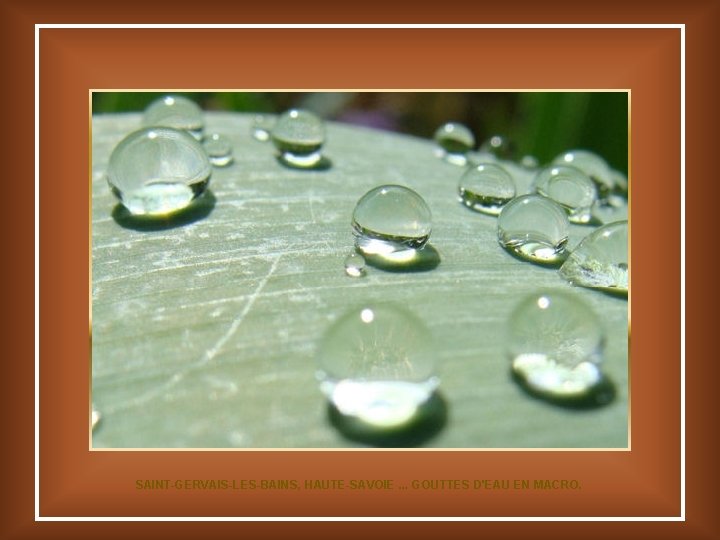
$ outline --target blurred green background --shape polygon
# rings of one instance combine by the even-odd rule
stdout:
[[[313,111],[325,119],[361,125],[429,138],[440,125],[449,121],[462,122],[473,131],[479,144],[496,135],[502,135],[514,144],[516,159],[526,155],[535,156],[543,165],[565,150],[580,148],[591,150],[605,158],[612,167],[628,174],[628,96],[626,92],[394,92],[214,92],[174,93],[192,98],[205,110],[278,113],[293,107],[301,107]],[[141,111],[152,101],[166,93],[148,92],[94,92],[92,98],[93,114]]]

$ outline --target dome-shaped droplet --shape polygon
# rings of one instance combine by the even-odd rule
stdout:
[[[322,160],[321,149],[325,141],[325,127],[323,121],[317,116],[309,111],[298,109],[292,109],[282,114],[277,120],[271,132],[271,139],[278,150],[281,162],[288,166],[295,168],[313,168],[318,166]]]
[[[595,153],[585,150],[570,150],[558,156],[553,160],[553,164],[571,166],[581,170],[591,178],[596,184],[598,191],[598,197],[603,200],[612,190],[614,186],[614,179],[612,175],[610,167],[604,159]]]
[[[499,165],[488,163],[482,163],[470,167],[464,172],[459,181],[458,189],[460,202],[473,210],[492,215],[498,215],[505,204],[515,197],[516,193],[515,183],[509,173]]]
[[[526,155],[521,158],[520,163],[521,166],[526,169],[531,169],[529,170],[535,169],[539,167],[539,159],[534,156],[530,155]]]
[[[532,391],[554,398],[574,398],[583,396],[601,381],[602,374],[598,366],[602,359],[602,350],[604,342],[604,333],[598,318],[589,306],[573,295],[565,293],[543,291],[529,296],[521,301],[513,311],[508,321],[507,348],[513,371]]]
[[[545,197],[537,195],[523,195],[512,200],[504,206],[498,218],[497,230],[499,243],[508,250],[525,259],[535,262],[553,264],[562,261],[567,254],[565,248],[568,238],[569,224],[566,212],[559,204]]]
[[[342,414],[357,418],[377,428],[399,427],[413,419],[421,406],[429,400],[438,384],[435,374],[435,353],[429,331],[421,321],[406,310],[392,304],[365,305],[349,311],[333,324],[324,335],[317,351],[318,373],[322,391]]]
[[[357,248],[366,255],[382,255],[404,250],[419,250],[427,243],[432,227],[432,218],[430,209],[422,197],[414,191],[406,187],[398,185],[383,185],[370,190],[358,202],[352,215],[352,226]]]
[[[493,135],[486,140],[480,147],[480,152],[490,153],[500,159],[512,159],[516,152],[514,143],[508,137],[501,135]]]
[[[628,221],[622,221],[608,224],[599,228],[584,238],[560,268],[560,273],[565,279],[574,284],[586,287],[604,289],[612,292],[627,293],[628,287],[629,260],[628,245]]]
[[[110,156],[107,177],[113,192],[132,215],[166,215],[186,208],[191,202],[205,191],[208,184],[212,168],[206,153],[201,144],[186,132],[168,128],[157,127],[143,129],[130,134],[118,144]]]
[[[629,185],[627,175],[621,171],[616,170],[612,168],[611,173],[614,183],[614,193],[623,196],[627,196],[628,190]]]
[[[596,201],[591,209],[591,213],[594,220],[602,224],[607,224],[615,222],[628,220],[628,203],[626,198],[620,195],[612,194],[603,199]]]
[[[269,114],[256,114],[253,118],[251,125],[251,134],[254,139],[263,142],[268,141],[273,128],[276,122],[276,116]]]
[[[189,132],[195,139],[201,140],[205,123],[203,113],[199,106],[191,100],[181,96],[166,96],[152,102],[145,110],[143,118],[143,125],[147,127],[161,126],[162,127],[168,127]]]
[[[361,277],[365,275],[366,271],[366,260],[362,255],[354,251],[347,255],[344,262],[344,266],[346,274],[351,277]]]
[[[473,134],[467,127],[462,124],[454,122],[449,122],[439,127],[434,134],[433,138],[438,146],[437,155],[446,161],[453,164],[463,166],[467,163],[467,159],[466,155],[475,145],[475,138]]]
[[[569,221],[573,223],[588,223],[591,219],[591,208],[597,198],[597,191],[595,185],[588,175],[574,167],[557,165],[545,168],[536,175],[534,182],[534,187],[536,192],[557,202],[567,211]]]
[[[224,167],[232,163],[233,159],[233,151],[232,144],[229,138],[223,135],[215,133],[213,133],[203,138],[203,146],[212,165],[219,167]]]

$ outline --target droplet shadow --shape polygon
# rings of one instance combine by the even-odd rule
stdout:
[[[447,423],[448,410],[446,401],[439,392],[435,392],[417,411],[413,418],[401,426],[385,429],[374,426],[356,417],[342,414],[332,403],[328,402],[327,412],[329,421],[343,436],[350,440],[373,446],[387,448],[414,447],[422,445],[438,434]]]
[[[358,250],[359,253],[363,255],[368,265],[381,270],[391,272],[423,272],[430,271],[438,267],[441,261],[439,252],[430,244],[426,244],[422,249],[416,250],[410,249],[388,254],[365,254]]]
[[[278,163],[287,169],[305,171],[325,171],[331,169],[333,164],[331,160],[325,156],[321,156],[317,163],[309,166],[302,166],[294,165],[286,161],[280,154],[276,154],[275,158]]]
[[[510,372],[511,377],[525,393],[534,398],[544,401],[553,405],[572,410],[588,410],[597,409],[608,405],[616,399],[617,391],[616,386],[612,380],[604,374],[598,383],[597,383],[585,393],[581,395],[573,397],[559,397],[535,390],[534,388],[530,387],[524,377],[511,369]]]
[[[147,232],[167,230],[187,225],[205,218],[212,212],[216,204],[216,199],[211,190],[207,190],[183,210],[165,216],[134,216],[120,202],[114,207],[111,215],[117,224],[124,228],[138,231]]]

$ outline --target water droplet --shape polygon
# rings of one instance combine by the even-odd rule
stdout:
[[[100,421],[101,419],[101,413],[97,410],[93,406],[91,414],[91,428],[94,432],[94,430]]]
[[[197,140],[202,140],[204,125],[204,119],[203,112],[197,104],[187,98],[180,96],[166,96],[152,102],[145,110],[143,118],[143,126],[150,127],[156,126],[167,127],[187,131]]]
[[[560,268],[560,273],[565,279],[574,284],[586,287],[604,289],[612,292],[627,293],[628,287],[628,221],[621,221],[602,226],[584,238]]]
[[[515,153],[515,146],[513,142],[506,137],[501,135],[493,135],[482,144],[480,148],[481,152],[489,153],[500,159],[511,159]]]
[[[431,212],[427,204],[421,196],[409,188],[398,185],[383,185],[370,190],[359,200],[353,212],[352,221],[353,232],[357,248],[365,255],[381,255],[408,250],[418,250],[424,247],[430,235],[432,224]]]
[[[611,173],[614,183],[614,193],[618,195],[626,196],[628,192],[628,179],[626,175],[622,172],[617,170],[612,169]]]
[[[458,187],[460,201],[468,207],[480,212],[492,215],[498,215],[505,204],[515,197],[516,193],[515,183],[509,173],[502,166],[486,163],[482,163],[468,168],[465,173],[461,176]]]
[[[603,224],[607,224],[619,221],[624,221],[628,219],[628,206],[627,199],[619,195],[612,194],[603,200],[599,200],[595,202],[591,210],[592,216],[596,221]]]
[[[420,407],[430,399],[438,384],[435,374],[435,355],[428,330],[422,322],[406,310],[392,304],[366,305],[349,311],[330,327],[322,339],[317,354],[321,390],[342,414],[354,417],[376,428],[393,428],[402,426],[412,420]]]
[[[581,170],[591,178],[596,184],[598,191],[598,197],[603,200],[612,190],[614,186],[614,180],[609,166],[603,158],[592,152],[585,150],[570,150],[558,156],[553,160],[553,164],[571,166]]]
[[[360,254],[353,251],[345,257],[344,265],[346,274],[351,277],[361,277],[365,275],[366,271],[366,259]]]
[[[273,142],[280,153],[279,157],[282,163],[292,168],[313,168],[318,166],[322,161],[321,149],[325,141],[325,129],[323,121],[317,116],[311,112],[299,109],[293,109],[286,112],[279,117],[270,135]]]
[[[251,126],[251,133],[252,137],[259,141],[264,142],[270,140],[272,130],[276,122],[276,117],[273,115],[259,114],[254,116]]]
[[[155,216],[170,214],[186,208],[192,201],[204,192],[208,184],[212,168],[203,147],[192,137],[185,132],[169,128],[156,127],[142,129],[130,134],[118,144],[111,154],[107,171],[108,181],[114,193],[131,214]]]
[[[231,142],[229,138],[220,134],[214,133],[207,136],[203,139],[203,146],[208,156],[210,163],[217,167],[224,167],[232,163],[233,159],[232,151],[233,151]]]
[[[537,195],[523,195],[512,200],[504,206],[498,218],[498,239],[501,245],[511,252],[527,260],[540,263],[554,264],[564,260],[567,254],[565,248],[568,240],[569,224],[566,212],[559,204],[547,198]]]
[[[526,155],[521,158],[520,163],[521,166],[527,169],[535,169],[539,167],[539,159],[534,156],[530,155]]]
[[[559,292],[540,292],[529,296],[520,302],[511,315],[508,323],[507,346],[513,372],[530,390],[552,398],[577,398],[586,394],[602,381],[603,376],[598,365],[601,361],[604,335],[600,321],[591,308],[575,296]]]
[[[545,168],[536,175],[534,182],[534,189],[540,194],[557,202],[567,211],[569,222],[584,224],[591,220],[591,209],[597,197],[597,191],[594,183],[585,173],[574,167],[559,165]]]
[[[437,129],[433,137],[438,146],[437,155],[446,161],[455,165],[463,166],[467,164],[467,158],[466,154],[475,146],[475,138],[473,134],[467,127],[462,124],[453,122],[448,122]]]

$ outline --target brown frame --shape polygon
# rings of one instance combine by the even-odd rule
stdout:
[[[574,29],[252,30],[56,29],[42,29],[40,40],[40,352],[40,516],[318,516],[377,516],[639,516],[675,519],[681,515],[680,304],[681,30],[677,28]],[[631,88],[632,92],[632,174],[633,339],[631,345],[632,405],[632,451],[626,452],[405,452],[91,452],[87,450],[88,343],[84,333],[88,307],[80,300],[88,293],[87,242],[87,205],[80,178],[89,171],[87,91],[91,88],[195,88],[184,67],[190,64],[198,67],[197,76],[206,88],[446,88],[471,89]],[[581,479],[581,494],[559,491],[513,494],[448,491],[367,494],[325,491],[308,496],[302,492],[150,492],[134,489],[134,478],[210,478],[230,476],[262,478],[263,470],[287,478],[345,478],[351,464],[354,477],[370,474],[407,481],[422,470],[433,470],[433,478],[463,478],[490,470],[494,477],[537,477]],[[686,463],[695,483],[687,493],[688,519],[685,523],[593,524],[589,537],[623,527],[655,531],[656,538],[681,532],[702,538],[716,528],[698,473],[710,461],[708,452],[694,448]],[[699,67],[714,40],[711,22],[717,22],[717,10],[699,6],[675,11],[665,5],[660,12],[685,25],[688,38],[688,78],[698,83],[697,98],[710,97]],[[27,43],[32,23],[49,21],[37,4],[4,9],[8,38]],[[29,464],[32,418],[22,407],[13,407],[19,445],[10,447],[5,462]],[[707,395],[710,368],[703,367],[704,378],[695,373],[688,380],[689,435],[700,436],[700,398]],[[333,70],[263,69],[280,61],[293,46]],[[250,47],[255,51],[241,71],[217,69],[223,55],[207,56],[206,51],[231,51]],[[17,497],[5,508],[14,531],[33,527],[26,497]],[[10,366],[12,377],[24,382],[9,389],[15,403],[29,402],[28,364]],[[29,495],[28,469],[17,467],[9,477],[20,493]],[[27,85],[5,91],[24,111],[31,107]],[[466,69],[466,59],[447,54],[455,49],[483,59],[483,72]],[[687,170],[697,171],[712,153],[698,155],[706,143],[699,141]],[[556,71],[557,59],[581,58],[576,70]],[[705,116],[688,96],[688,117],[701,121]],[[18,222],[28,198],[28,185],[19,188]],[[496,523],[520,533],[531,530],[526,523]],[[164,70],[157,70],[155,56],[165,51],[179,53],[165,56]],[[28,53],[16,72],[29,78]],[[565,525],[563,533],[581,530],[582,522]],[[33,529],[39,536],[55,527]],[[17,170],[16,179],[28,176],[27,170]],[[16,136],[28,133],[28,127],[20,127]],[[127,523],[125,533],[138,527]]]

